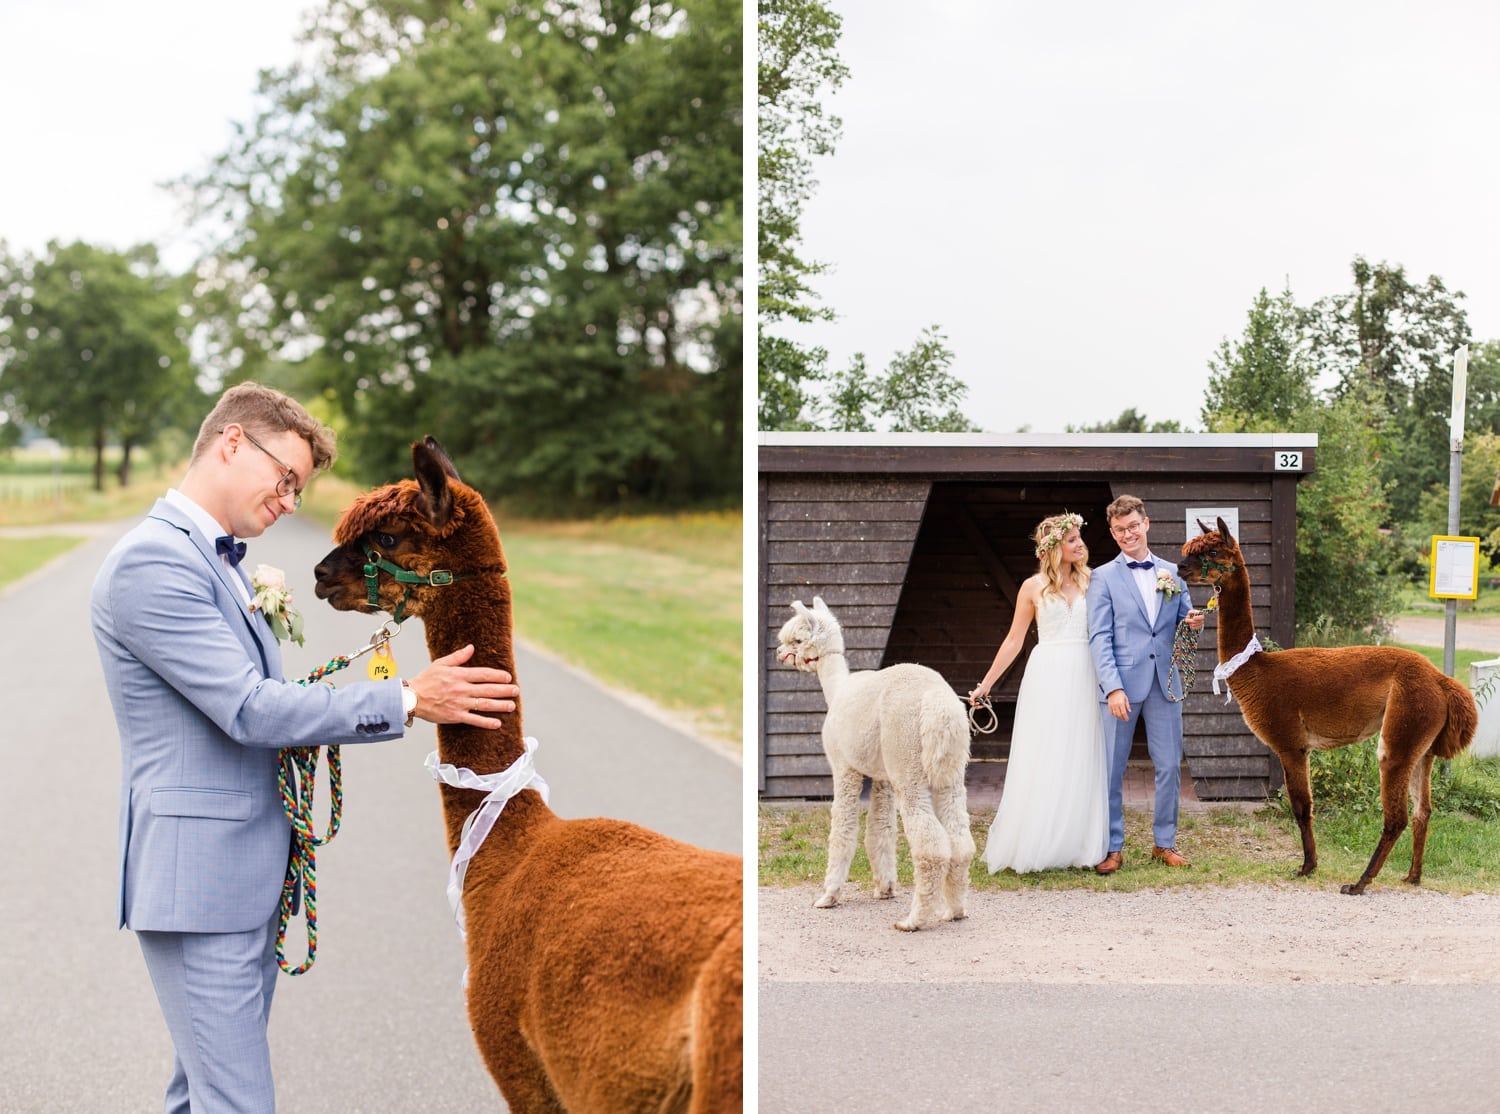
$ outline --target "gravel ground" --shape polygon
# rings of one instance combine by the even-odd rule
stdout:
[[[857,886],[845,886],[840,907],[813,909],[818,886],[757,889],[761,981],[1078,983],[1082,984],[1385,985],[1500,984],[1500,894],[1447,895],[1404,886],[1397,875],[1356,898],[1339,894],[1335,882],[1221,888],[1177,887],[1129,892],[1037,891],[971,894],[967,919],[915,933],[898,932],[890,926],[906,911],[911,891],[898,891],[895,901],[876,901]]]

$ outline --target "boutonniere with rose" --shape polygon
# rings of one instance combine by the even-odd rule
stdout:
[[[1162,593],[1164,597],[1170,600],[1183,589],[1173,574],[1164,569],[1157,572],[1156,591]]]
[[[256,569],[251,579],[251,586],[255,594],[250,606],[251,611],[259,610],[265,617],[278,640],[291,641],[300,645],[304,644],[303,627],[304,620],[300,611],[292,605],[292,592],[286,585],[284,571],[261,563]]]

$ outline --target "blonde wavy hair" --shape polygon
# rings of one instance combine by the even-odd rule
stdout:
[[[1062,595],[1061,589],[1065,579],[1069,579],[1083,592],[1087,591],[1092,573],[1086,565],[1088,555],[1086,545],[1083,563],[1072,565],[1071,572],[1064,575],[1061,542],[1071,530],[1081,530],[1086,523],[1080,515],[1069,511],[1059,515],[1050,516],[1039,523],[1032,535],[1039,564],[1039,572],[1043,579],[1042,595]]]

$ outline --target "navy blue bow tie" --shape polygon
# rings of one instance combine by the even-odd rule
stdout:
[[[1153,567],[1153,563],[1150,559],[1143,561],[1127,561],[1127,567],[1133,569],[1149,569]]]
[[[241,541],[237,542],[231,534],[217,537],[215,541],[216,552],[220,555],[227,557],[231,566],[237,566],[245,555],[247,547],[245,542]]]

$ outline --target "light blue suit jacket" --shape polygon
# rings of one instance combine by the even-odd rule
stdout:
[[[400,685],[395,681],[303,686],[283,680],[280,647],[262,614],[250,612],[231,578],[244,578],[243,566],[231,570],[178,508],[163,500],[109,552],[90,596],[92,624],[120,734],[122,757],[119,908],[120,924],[138,930],[185,932],[242,932],[265,926],[276,908],[289,855],[290,827],[277,787],[278,748],[369,742],[400,737],[404,732]]]
[[[1124,553],[1093,571],[1087,595],[1090,646],[1098,678],[1101,702],[1114,690],[1122,689],[1133,705],[1144,700],[1155,682],[1164,696],[1168,694],[1168,682],[1176,627],[1192,607],[1185,583],[1176,574],[1176,566],[1151,553],[1150,558],[1155,564],[1154,572],[1164,568],[1172,573],[1181,590],[1175,597],[1161,601],[1154,624],[1149,620],[1146,607]]]

